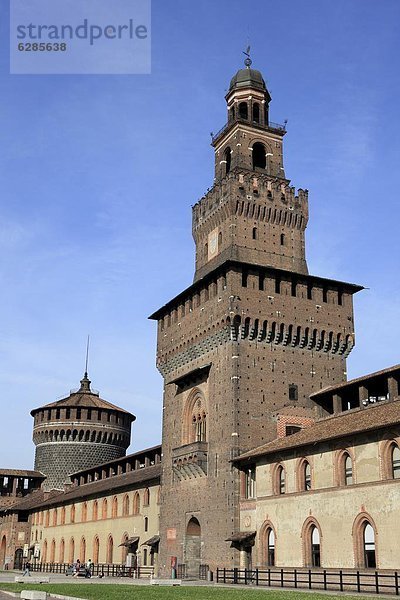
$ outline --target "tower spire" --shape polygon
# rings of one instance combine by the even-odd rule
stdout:
[[[91,390],[90,386],[91,382],[88,377],[88,367],[89,349],[89,345],[90,337],[88,334],[87,339],[86,349],[85,364],[85,370],[84,375],[80,382],[81,386],[79,390],[79,392],[86,391],[86,392],[90,392]]]

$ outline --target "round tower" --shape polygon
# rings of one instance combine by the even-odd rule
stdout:
[[[130,444],[131,426],[136,417],[130,413],[100,398],[99,392],[91,389],[91,383],[85,371],[79,390],[72,390],[68,397],[32,410],[31,414],[34,419],[33,440],[36,447],[35,456],[35,470],[42,472],[46,477],[44,489],[62,489],[65,483],[69,483],[69,474],[124,456]]]

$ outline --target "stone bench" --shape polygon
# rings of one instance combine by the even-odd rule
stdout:
[[[26,590],[21,592],[21,599],[26,600],[46,600],[47,598],[47,593],[43,591]]]
[[[151,585],[170,586],[180,586],[183,580],[179,579],[152,579],[151,581]]]
[[[21,583],[28,582],[34,584],[49,583],[51,579],[47,576],[15,576],[14,580],[16,584],[17,583]]]

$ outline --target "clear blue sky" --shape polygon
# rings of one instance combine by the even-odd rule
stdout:
[[[209,134],[225,123],[224,93],[231,77],[242,64],[242,51],[250,38],[254,67],[262,71],[272,94],[271,119],[280,122],[288,118],[288,133],[285,139],[285,169],[294,186],[310,189],[310,221],[307,234],[307,251],[310,273],[360,283],[369,288],[355,297],[356,347],[349,359],[349,378],[399,363],[399,198],[397,173],[400,162],[399,100],[400,95],[399,42],[400,3],[396,0],[283,0],[252,2],[233,0],[154,0],[152,11],[152,75],[133,76],[17,76],[8,74],[8,1],[0,0],[0,402],[0,467],[32,467],[33,456],[31,408],[53,401],[78,385],[84,369],[85,337],[91,335],[90,377],[103,397],[137,414],[131,451],[160,441],[162,380],[155,368],[156,327],[146,316],[193,281],[194,250],[191,235],[191,207],[213,183],[213,158]]]

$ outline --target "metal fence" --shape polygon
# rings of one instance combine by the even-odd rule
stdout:
[[[135,569],[135,568],[119,564],[91,564],[91,575],[97,577],[101,576],[112,577],[121,577],[144,578],[148,578],[154,575],[154,566],[140,566]],[[68,571],[71,570],[71,565],[67,563],[30,563],[30,570],[33,572],[37,572],[63,574],[69,574]]]
[[[253,585],[263,587],[298,588],[304,588],[312,590],[348,591],[360,593],[388,594],[399,595],[399,573],[395,571],[382,572],[374,571],[362,571],[330,570],[320,569],[316,570],[304,569],[271,568],[267,569],[217,569],[216,576],[217,583],[245,585]]]

